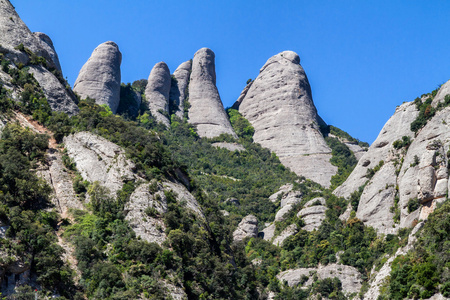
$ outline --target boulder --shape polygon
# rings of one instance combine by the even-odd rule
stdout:
[[[310,86],[297,54],[291,51],[285,51],[270,58],[261,69],[259,75],[251,85],[239,105],[239,112],[255,127],[254,141],[276,153],[282,163],[296,173],[317,182],[326,187],[330,186],[331,177],[337,172],[337,167],[333,166],[329,161],[331,157],[331,150],[327,145],[319,128],[326,125],[318,115],[312,99]]]
[[[192,61],[190,60],[181,64],[175,71],[172,76],[172,80],[171,84],[169,97],[170,101],[170,105],[172,105],[171,110],[174,111],[176,116],[182,119],[184,118],[184,105],[189,95],[188,92],[188,88],[192,66]]]
[[[271,241],[274,236],[275,231],[276,227],[274,223],[271,223],[271,224],[265,227],[259,234],[263,239],[267,241]]]
[[[120,69],[122,55],[116,43],[109,41],[99,45],[93,52],[91,56],[81,69],[73,89],[82,99],[89,97],[95,100],[97,104],[104,104],[108,105],[112,112],[116,114],[120,99],[121,70]]]
[[[233,232],[233,240],[236,242],[241,241],[246,238],[249,237],[257,237],[258,233],[258,221],[256,217],[252,215],[247,215],[249,216],[244,217],[239,224],[237,229]]]
[[[312,200],[308,202],[309,206],[304,205],[306,206],[305,207],[297,213],[297,217],[301,217],[306,225],[301,229],[308,231],[310,231],[317,230],[320,226],[325,218],[325,213],[327,209],[328,208],[322,205],[311,205],[314,203],[317,201],[321,202],[320,201],[319,199],[324,199],[322,198],[318,198]],[[315,202],[310,202],[314,200]]]
[[[148,79],[148,83],[145,90],[145,97],[149,104],[150,110],[152,114],[158,122],[162,122],[167,128],[170,124],[169,115],[169,94],[171,86],[171,77],[169,69],[166,63],[162,62],[158,62],[153,68],[150,74]]]
[[[199,136],[210,138],[219,136],[221,134],[228,134],[236,138],[238,138],[232,128],[220,98],[218,90],[216,86],[215,59],[215,55],[213,51],[207,48],[202,48],[195,53],[192,65],[192,72],[190,76],[189,91],[189,98],[190,108],[188,114],[188,122],[196,126]]]

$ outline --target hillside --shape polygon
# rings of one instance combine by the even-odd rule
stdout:
[[[7,0],[0,2],[0,128],[0,253],[1,295],[7,299],[279,299],[443,299],[450,297],[450,258],[449,254],[450,204],[448,200],[450,141],[450,80],[438,89],[399,106],[371,146],[322,120],[313,102],[310,84],[297,53],[284,51],[268,59],[255,80],[250,80],[233,107],[224,109],[216,84],[215,53],[204,47],[188,58],[172,74],[166,63],[160,62],[150,70],[148,79],[138,79],[132,83],[121,83],[122,54],[117,44],[110,41],[98,46],[81,70],[73,90],[65,80],[53,45],[48,35],[30,32]]]

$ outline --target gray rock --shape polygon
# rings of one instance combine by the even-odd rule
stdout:
[[[124,150],[117,145],[101,137],[88,132],[79,132],[65,137],[63,141],[68,155],[76,164],[77,169],[80,173],[84,180],[91,182],[98,181],[100,185],[104,186],[109,189],[112,195],[122,188],[124,182],[137,179],[137,175],[133,173],[135,167],[133,162],[126,158]]]
[[[331,150],[327,145],[320,131],[320,126],[326,125],[318,115],[312,99],[310,86],[297,54],[291,51],[285,51],[270,58],[261,69],[260,73],[251,86],[239,106],[239,112],[255,127],[254,141],[275,152],[283,164],[299,175],[302,175],[327,187],[329,186],[331,177],[337,172],[337,167],[333,166],[329,161],[331,157]]]
[[[11,60],[17,63],[21,62],[25,65],[29,62],[29,58],[27,54],[13,48],[17,47],[20,44],[29,49],[37,55],[45,58],[50,66],[57,67],[53,62],[53,59],[47,50],[49,49],[48,45],[42,45],[42,41],[39,37],[34,35],[20,18],[9,0],[2,0],[0,3],[0,44],[3,49],[2,52],[6,52],[6,57]]]
[[[256,217],[252,215],[247,215],[249,216],[244,217],[239,224],[237,229],[233,232],[233,240],[236,242],[241,241],[246,238],[249,237],[257,237],[258,233],[258,221]]]
[[[436,107],[438,103],[444,102],[444,99],[446,95],[450,94],[450,80],[441,86],[438,92],[434,98],[432,102],[432,106]]]
[[[69,209],[84,209],[83,204],[77,196],[73,188],[73,182],[70,174],[65,169],[62,159],[62,154],[58,151],[54,149],[49,149],[46,156],[48,167],[38,172],[47,182],[53,190],[53,194],[51,200],[59,212],[63,217],[67,217]]]
[[[388,162],[382,166],[369,182],[362,193],[356,215],[366,226],[370,226],[376,229],[379,234],[395,234],[398,229],[393,219],[394,213],[389,209],[394,206],[396,175],[396,169],[393,162]]]
[[[304,207],[308,207],[320,205],[324,206],[326,205],[326,201],[325,198],[321,197],[317,197],[310,200],[306,203],[305,203]]]
[[[395,113],[386,123],[375,141],[370,147],[368,151],[360,159],[357,165],[345,182],[342,185],[335,189],[334,194],[340,197],[350,198],[348,197],[361,186],[365,184],[368,179],[366,176],[368,168],[374,168],[382,160],[386,163],[390,161],[397,161],[401,160],[392,146],[393,142],[400,139],[404,136],[407,136],[413,139],[415,134],[410,129],[410,124],[416,119],[418,112],[414,104],[412,103],[404,103],[396,109]],[[379,189],[385,187],[380,185]]]
[[[35,65],[29,67],[29,71],[34,77],[38,82],[42,89],[52,110],[65,112],[70,115],[78,114],[79,110],[76,104],[76,98],[73,94],[70,88],[66,88],[53,74],[43,67]]]
[[[317,230],[320,226],[325,218],[325,213],[327,209],[328,208],[322,205],[312,205],[314,206],[309,206],[304,208],[297,213],[297,217],[301,217],[305,223],[305,226],[301,229],[308,231],[310,231]],[[316,201],[321,201],[319,200],[318,200],[312,199]]]
[[[173,78],[170,90],[169,98],[176,116],[183,119],[184,115],[184,103],[189,96],[188,89],[192,67],[192,61],[190,60],[183,63],[177,68],[173,74]]]
[[[357,144],[348,142],[344,142],[344,143],[353,153],[358,161],[367,151],[368,150],[363,148]]]
[[[58,56],[55,49],[52,41],[50,37],[44,33],[40,32],[33,32],[34,36],[37,37],[38,41],[40,42],[40,46],[49,54],[55,67],[58,71],[62,71]]]
[[[271,241],[274,236],[275,231],[276,227],[274,223],[272,223],[261,231],[259,235],[262,236],[263,239],[267,241]]]
[[[73,89],[83,99],[88,97],[94,99],[97,104],[104,104],[108,105],[113,113],[116,113],[120,99],[120,93],[121,75],[120,68],[122,57],[122,55],[118,47],[114,42],[108,41],[98,46],[93,52],[91,56],[81,69]]]
[[[222,148],[226,149],[230,151],[245,151],[245,148],[240,144],[236,143],[220,142],[216,142],[218,143],[214,143],[211,145],[217,148]]]
[[[273,240],[272,244],[278,246],[282,246],[283,243],[285,239],[297,233],[298,232],[298,228],[296,224],[291,224],[285,229]]]
[[[253,83],[253,80],[249,82],[241,93],[237,100],[233,105],[232,108],[238,110],[241,103],[247,94],[250,88]]]
[[[215,59],[215,55],[213,51],[207,48],[202,48],[195,53],[192,65],[192,72],[190,76],[189,91],[189,99],[190,107],[188,115],[190,123],[196,126],[199,136],[210,138],[219,136],[221,134],[228,134],[236,138],[237,137],[232,128],[227,115],[225,111],[216,86]]]
[[[361,275],[356,268],[350,266],[337,264],[332,264],[324,266],[320,266],[317,268],[302,268],[287,270],[277,275],[278,280],[282,282],[286,281],[289,286],[292,287],[299,285],[303,276],[308,277],[307,281],[303,283],[303,286],[310,286],[313,282],[313,277],[315,273],[320,280],[337,277],[342,283],[342,291],[346,294],[358,293],[362,285]]]
[[[145,97],[149,104],[151,112],[158,122],[162,122],[167,128],[170,124],[170,121],[168,117],[169,113],[169,94],[171,87],[171,77],[169,69],[166,63],[162,62],[158,62],[153,68],[150,74],[148,79],[148,83],[145,90]]]

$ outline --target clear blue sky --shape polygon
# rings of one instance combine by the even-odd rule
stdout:
[[[63,0],[11,0],[19,14],[32,31],[43,31],[52,38],[60,58],[64,74],[73,85],[80,69],[98,44],[110,40],[118,44],[123,55],[121,80],[125,83],[148,77],[155,62],[166,61],[172,73],[180,63],[190,59],[199,48],[210,47],[216,54],[217,84],[225,107],[231,106],[240,94],[248,78],[256,78],[261,67],[269,57],[285,50],[298,52],[312,87],[314,101],[321,117],[329,124],[337,126],[364,141],[373,142],[387,119],[394,113],[396,106],[432,90],[450,78],[450,1],[337,1],[275,1],[231,0],[225,1],[197,0],[184,1],[122,0]]]

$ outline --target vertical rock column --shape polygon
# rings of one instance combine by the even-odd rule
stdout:
[[[108,105],[113,113],[116,113],[120,99],[120,93],[121,75],[120,68],[122,57],[122,55],[118,47],[114,42],[108,41],[98,46],[93,52],[89,59],[82,68],[74,85],[74,91],[80,95],[83,99],[88,97],[94,99],[97,104],[104,104]]]
[[[158,62],[153,68],[150,74],[148,79],[148,83],[145,90],[145,95],[146,99],[149,103],[150,109],[152,114],[158,122],[162,122],[164,125],[168,126],[170,125],[169,114],[169,94],[171,86],[171,77],[169,69],[166,63],[162,62]]]
[[[184,102],[189,96],[188,92],[188,88],[192,66],[192,61],[186,61],[177,68],[173,74],[173,79],[171,83],[170,96],[169,94],[170,104],[174,106],[170,109],[173,110],[177,117],[182,119],[184,115]]]
[[[216,84],[215,63],[215,55],[213,51],[207,48],[202,48],[195,53],[192,65],[192,72],[190,77],[189,90],[189,101],[190,105],[189,114],[189,122],[196,126],[198,134],[202,137],[212,138],[218,136],[223,133],[232,135],[233,137],[237,137],[233,130],[223,106]]]

